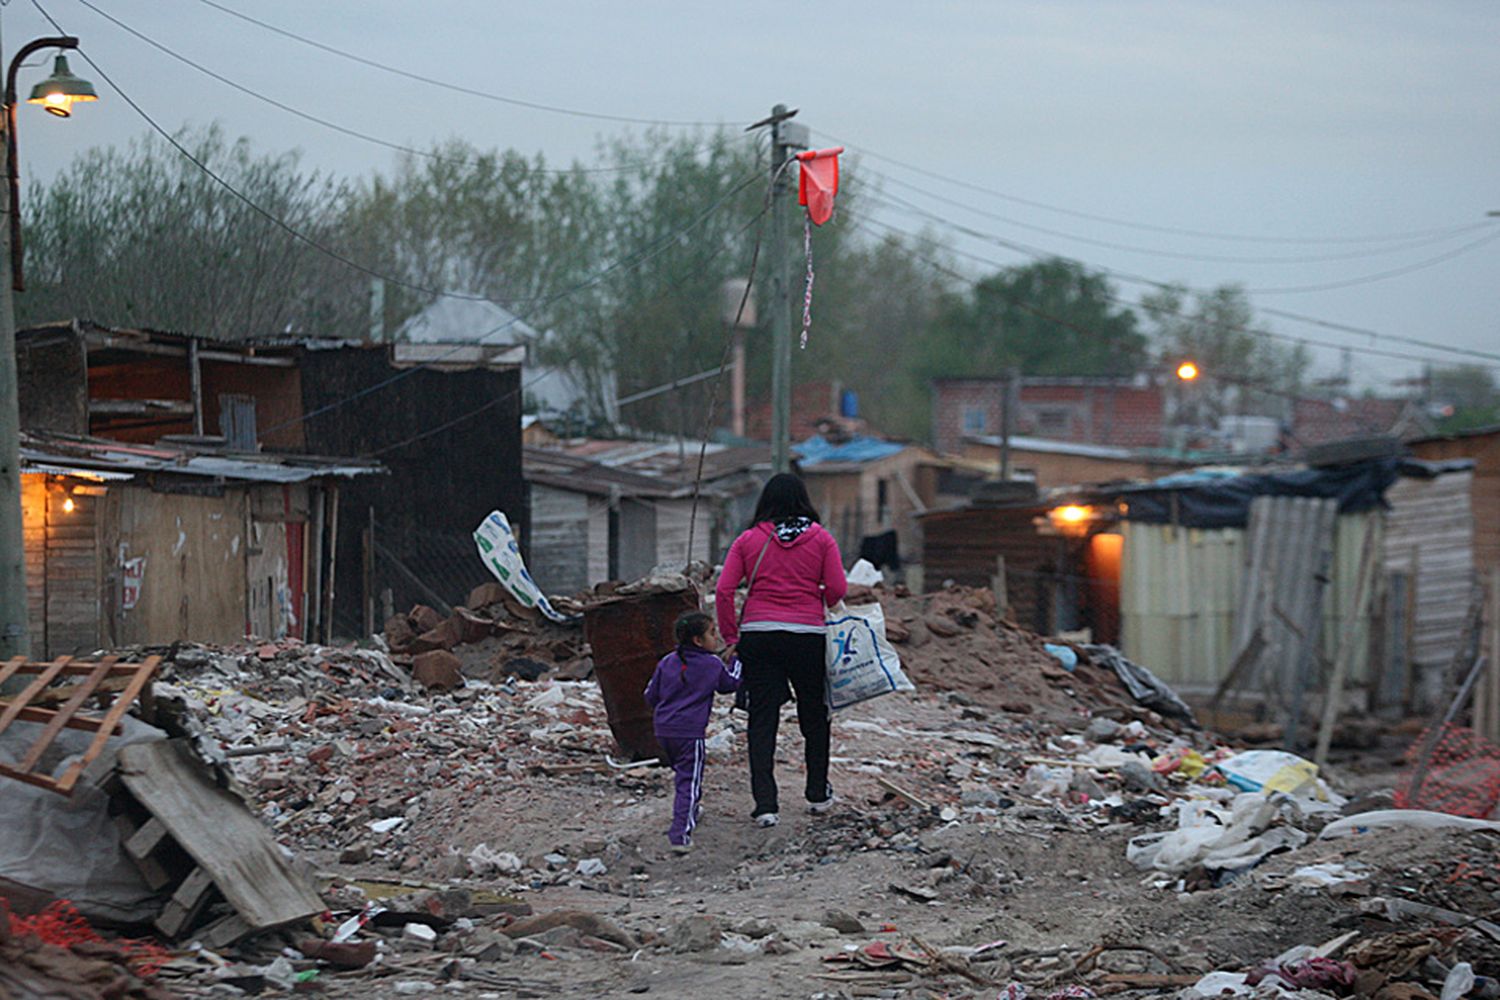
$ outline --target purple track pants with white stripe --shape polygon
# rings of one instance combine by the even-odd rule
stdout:
[[[705,740],[701,738],[659,737],[658,741],[675,775],[675,793],[672,822],[669,831],[669,840],[672,845],[691,844],[691,834],[696,825],[701,797],[705,752]]]

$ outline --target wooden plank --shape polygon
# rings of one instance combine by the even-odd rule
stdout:
[[[219,950],[224,948],[250,933],[256,929],[236,914],[231,914],[205,927],[195,936],[208,950]]]
[[[0,733],[4,732],[38,693],[47,687],[71,660],[72,656],[63,656],[54,661],[35,678],[0,714]]]
[[[212,879],[249,928],[258,931],[298,922],[323,912],[324,904],[312,886],[292,871],[270,833],[238,798],[216,786],[191,757],[191,749],[179,740],[130,745],[119,750],[120,777],[140,804],[164,824],[172,838]]]
[[[153,853],[168,836],[166,827],[160,820],[153,817],[124,841],[124,848],[127,854],[137,859],[146,857]]]
[[[90,675],[98,664],[79,660],[69,664],[56,675],[62,678],[85,678]],[[131,675],[141,668],[141,663],[112,663],[108,675],[112,678],[123,678],[123,676]],[[24,676],[42,672],[50,664],[40,663],[23,663],[17,673]],[[5,675],[0,672],[0,681],[5,681]]]
[[[2,666],[0,666],[0,687],[13,676],[19,672],[26,664],[26,660],[24,656],[19,656],[8,661]]]
[[[105,678],[117,657],[109,656],[100,660],[93,670],[77,685],[69,698],[45,726],[38,738],[18,765],[21,770],[32,771],[74,713],[92,696],[99,685]]]
[[[57,789],[64,794],[69,794],[84,770],[103,750],[114,728],[128,711],[135,699],[151,680],[160,662],[160,656],[150,656],[140,665],[137,673],[107,712],[102,720],[101,729],[82,756],[77,759],[57,783]]]
[[[154,922],[156,928],[169,938],[179,937],[184,931],[192,927],[216,893],[213,881],[205,870],[200,867],[194,869],[177,888],[168,902]]]
[[[58,713],[50,709],[27,706],[20,711],[16,717],[20,721],[47,723]],[[64,724],[66,728],[92,732],[98,732],[101,728],[101,719],[80,716],[76,716],[66,720]],[[119,730],[118,724],[111,734],[117,734]]]

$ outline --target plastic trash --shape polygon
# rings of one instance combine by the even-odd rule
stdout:
[[[1440,995],[1440,1000],[1456,1000],[1469,994],[1474,988],[1476,977],[1469,962],[1459,962],[1452,967],[1445,980]]]
[[[1205,975],[1196,982],[1192,988],[1197,994],[1207,997],[1227,994],[1234,996],[1249,996],[1255,991],[1247,985],[1247,975],[1240,973],[1216,971]]]
[[[848,585],[874,586],[883,582],[883,573],[867,560],[862,558],[855,562],[846,574]]]
[[[1391,809],[1374,811],[1355,815],[1331,822],[1321,830],[1320,839],[1331,839],[1384,829],[1418,829],[1429,830],[1452,829],[1500,831],[1500,822],[1489,821],[1456,816],[1444,813],[1422,810]]]
[[[1022,787],[1026,793],[1038,798],[1053,799],[1062,799],[1068,792],[1072,783],[1072,768],[1057,767],[1041,764],[1034,764],[1027,770]]]
[[[1277,750],[1252,750],[1243,752],[1214,765],[1230,784],[1246,792],[1283,792],[1296,796],[1321,798],[1317,780],[1318,771],[1316,765],[1294,754]]]
[[[1044,643],[1044,647],[1047,653],[1058,660],[1063,669],[1071,673],[1076,669],[1078,662],[1078,655],[1071,647],[1050,643]]]

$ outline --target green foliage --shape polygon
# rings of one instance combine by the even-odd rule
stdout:
[[[1163,363],[1174,368],[1182,360],[1193,360],[1203,374],[1196,391],[1208,411],[1200,416],[1209,417],[1235,412],[1288,418],[1290,402],[1301,390],[1311,360],[1305,346],[1288,346],[1271,338],[1257,323],[1253,310],[1242,288],[1226,284],[1211,291],[1190,294],[1180,286],[1165,288],[1142,297],[1140,308],[1149,329],[1151,340]]]
[[[1461,365],[1453,367],[1434,368],[1429,375],[1427,396],[1434,407],[1452,411],[1438,420],[1438,429],[1446,433],[1500,425],[1500,391],[1491,370],[1479,365]]]
[[[1114,289],[1104,276],[1085,271],[1073,262],[1051,259],[1005,270],[979,281],[969,296],[950,298],[934,329],[926,361],[935,374],[962,375],[996,375],[1013,366],[1026,375],[1085,376],[1127,375],[1136,372],[1146,359],[1147,340],[1137,329],[1137,316],[1116,304]]]
[[[111,148],[87,151],[48,188],[33,187],[24,209],[29,288],[17,298],[18,321],[23,324],[79,316],[118,326],[143,326],[232,338],[304,328],[300,321],[319,294],[302,276],[321,265],[320,255],[234,196],[164,142],[153,137],[133,144],[127,152]],[[336,207],[346,198],[347,188],[328,178],[301,170],[296,155],[258,156],[244,139],[230,143],[218,127],[177,137],[196,158],[269,213],[318,240],[330,239]]]

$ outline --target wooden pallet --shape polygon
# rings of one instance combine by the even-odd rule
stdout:
[[[117,656],[108,656],[96,661],[79,661],[65,655],[49,663],[31,662],[19,657],[0,665],[0,687],[13,678],[32,676],[32,680],[16,696],[0,698],[0,735],[18,720],[43,724],[44,728],[23,757],[13,766],[0,763],[0,775],[31,784],[69,796],[87,766],[101,754],[110,736],[118,731],[120,721],[138,697],[148,710],[152,701],[151,684],[162,658],[154,655],[139,663],[119,663]],[[63,728],[93,732],[94,736],[84,753],[75,760],[59,778],[35,770]],[[91,699],[114,695],[114,701],[101,716],[78,714]]]

